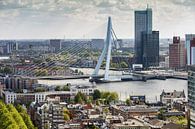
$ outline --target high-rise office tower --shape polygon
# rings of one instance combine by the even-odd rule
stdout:
[[[170,44],[169,47],[169,67],[172,68],[181,68],[186,66],[186,51],[184,41],[183,43],[180,39],[180,37],[173,37],[173,44]]]
[[[190,51],[189,49],[190,53],[190,65],[194,65],[195,63],[195,39],[194,37],[191,41],[190,39]]]
[[[141,36],[142,38],[142,32],[151,32],[152,30],[152,9],[148,8],[145,10],[141,10],[141,11],[139,10],[135,11],[135,49],[136,63],[141,64],[142,64],[142,57],[143,53],[142,42]]]
[[[144,67],[157,66],[159,65],[159,32],[157,31],[152,31],[152,33],[143,32],[142,35],[143,56],[142,59],[143,57],[143,65]]]
[[[153,33],[152,28],[152,9],[147,7],[147,9],[145,10],[141,10],[135,11],[135,59],[137,64],[143,64],[145,68],[146,67],[153,66],[157,66],[159,63],[159,32],[155,31]],[[156,49],[151,51],[151,48]],[[153,44],[154,46],[154,47],[152,46]],[[155,56],[155,61],[154,59]],[[156,51],[157,49],[158,51]]]
[[[48,42],[50,42],[50,46],[53,50],[53,51],[57,52],[57,51],[61,50],[62,46],[61,48],[61,40],[59,39],[52,39]]]
[[[191,64],[190,59],[190,54],[191,56],[190,51],[190,42],[194,37],[195,39],[195,34],[186,34],[185,37],[185,45],[187,52],[187,65],[192,65],[194,64]]]
[[[188,74],[188,100],[190,108],[190,129],[194,129],[195,127],[195,66],[193,65],[191,66],[189,66],[188,71],[189,69]]]

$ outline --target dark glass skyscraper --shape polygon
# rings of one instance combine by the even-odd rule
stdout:
[[[159,65],[159,32],[157,31],[152,31],[152,9],[150,8],[145,9],[147,10],[135,11],[135,59],[137,64],[143,64],[144,67],[157,66]]]
[[[142,41],[141,36],[142,38],[142,32],[146,32],[151,33],[152,31],[152,9],[148,8],[146,10],[136,11],[135,12],[135,49],[136,63],[141,64],[142,64],[142,58],[143,52]]]
[[[143,53],[143,57],[142,55],[143,60],[141,61],[143,61],[143,65],[144,67],[157,66],[159,65],[159,31],[152,31],[152,33],[143,32],[142,35],[142,39]]]

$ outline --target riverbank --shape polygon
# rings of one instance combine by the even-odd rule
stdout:
[[[146,95],[146,100],[150,102],[155,102],[156,100],[160,100],[160,95],[163,90],[172,92],[170,91],[176,90],[180,91],[184,90],[187,97],[187,81],[185,80],[172,79],[168,79],[166,80],[149,80],[146,82],[141,81],[123,82],[108,83],[96,84],[97,88],[102,91],[111,91],[116,92],[119,94],[119,98],[122,100],[124,100],[130,96],[128,95]],[[87,80],[89,79],[72,79],[70,80],[39,80],[37,81],[41,84],[46,84],[51,86],[54,85],[67,85],[65,84],[70,83],[73,85],[79,84],[84,85],[91,85],[91,83]]]

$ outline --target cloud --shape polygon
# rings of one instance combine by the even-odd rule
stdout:
[[[173,34],[181,31],[180,35],[181,34],[189,32],[194,32],[191,30],[194,26],[195,16],[194,12],[195,10],[195,0],[0,0],[0,25],[9,27],[10,31],[15,29],[18,33],[22,30],[18,27],[25,26],[23,29],[25,30],[25,28],[34,30],[34,34],[42,29],[46,32],[43,33],[51,32],[48,35],[52,34],[52,29],[54,34],[58,27],[63,25],[64,29],[60,29],[61,35],[64,33],[72,33],[71,35],[75,34],[77,36],[83,35],[84,31],[89,31],[99,25],[106,22],[108,16],[112,16],[115,27],[118,32],[119,36],[124,37],[133,37],[134,25],[134,10],[145,9],[147,4],[153,9],[154,29],[162,31],[159,33],[165,36],[169,36]],[[0,37],[2,37],[1,33],[5,33],[11,36],[6,30],[3,32],[0,31]],[[188,25],[193,27],[185,27],[182,27]],[[31,36],[31,31],[27,33]],[[166,32],[166,30],[170,30],[170,32]],[[20,25],[22,26],[17,26],[17,24]]]

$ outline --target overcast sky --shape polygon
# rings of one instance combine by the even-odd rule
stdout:
[[[105,34],[107,19],[108,15],[112,17],[113,27],[118,38],[134,38],[134,10],[141,10],[145,9],[148,3],[153,10],[153,30],[159,30],[161,39],[165,37],[171,38],[174,34],[183,37],[185,33],[195,33],[195,0],[0,0],[0,39],[31,39],[54,38],[104,38]]]

